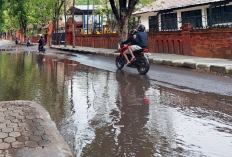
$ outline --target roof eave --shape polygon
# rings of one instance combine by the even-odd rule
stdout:
[[[186,6],[171,8],[167,9],[153,10],[155,11],[144,12],[133,14],[131,15],[141,15],[142,14],[156,12],[163,11],[176,10],[189,8],[194,7],[206,5],[209,5],[213,3],[224,3],[222,2],[227,3],[229,3],[229,1],[224,1],[226,0],[222,1],[212,2],[206,3],[198,4]]]

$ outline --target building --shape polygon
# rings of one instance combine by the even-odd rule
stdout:
[[[96,30],[100,32],[102,31],[103,25],[105,25],[106,17],[103,17],[99,15],[94,15],[94,11],[100,8],[103,8],[103,6],[99,5],[95,5],[93,10],[93,5],[75,5],[74,8],[74,20],[77,22],[81,22],[84,24],[78,26],[77,28],[80,28],[86,31],[84,32],[86,33],[90,32],[88,31]],[[67,19],[72,16],[73,7],[70,7],[67,12]],[[64,16],[62,17],[62,21],[65,21]]]
[[[150,5],[152,6],[145,7],[133,13],[133,15],[141,15],[141,23],[145,25],[146,29],[150,31],[176,31],[181,30],[184,23],[191,23],[194,28],[199,29],[203,29],[219,27],[232,27],[232,0],[158,0]]]

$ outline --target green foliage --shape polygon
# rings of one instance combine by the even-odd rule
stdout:
[[[27,26],[31,24],[32,24],[34,29],[41,29],[48,24],[53,20],[59,18],[63,13],[63,9],[62,7],[64,3],[64,0],[0,0],[0,15],[4,15],[0,17],[0,32],[3,31],[5,32],[12,31],[14,32],[18,30],[22,30],[26,33]],[[27,31],[30,35],[37,31]],[[68,5],[69,3],[70,5],[70,0],[66,0]]]
[[[75,3],[75,5],[87,5],[88,4],[88,0],[76,0]],[[96,5],[100,5],[101,3],[101,1],[99,0],[94,0],[94,4]],[[89,0],[89,5],[93,5],[93,0]]]
[[[3,29],[5,21],[4,18],[4,13],[3,13],[5,5],[5,0],[0,0],[0,34],[2,32],[4,28]]]

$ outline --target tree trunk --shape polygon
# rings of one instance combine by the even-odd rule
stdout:
[[[26,32],[27,26],[25,26],[24,29],[24,42],[26,42]]]
[[[135,5],[137,4],[139,0],[129,0],[129,2],[128,4],[126,0],[120,0],[118,1],[119,7],[119,11],[117,7],[116,8],[116,4],[117,4],[115,0],[109,0],[111,5],[112,11],[115,16],[115,18],[117,22],[117,29],[119,38],[119,42],[124,41],[127,39],[128,33],[128,22],[131,16],[134,9],[135,9]]]
[[[115,21],[111,19],[110,23],[109,21],[110,27],[110,33],[113,33],[116,25],[116,21]]]
[[[58,44],[58,21],[59,19],[57,17],[56,22],[56,28],[55,33],[56,33],[55,37],[55,41],[57,42],[55,42],[57,46]]]
[[[119,41],[118,39],[119,43],[120,43],[126,40],[127,40],[128,36],[128,23],[129,19],[127,18],[123,19],[125,20],[121,20],[121,21],[117,23],[117,33],[118,31]]]
[[[75,0],[73,0],[73,6],[72,19],[72,30],[73,44],[73,48],[75,48],[75,38],[74,25],[74,10]]]

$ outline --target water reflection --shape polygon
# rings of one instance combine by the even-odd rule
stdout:
[[[181,91],[176,89],[162,86],[151,80],[148,76],[129,74],[122,71],[111,72],[88,66],[79,63],[79,62],[66,59],[65,56],[51,56],[40,54],[36,54],[36,52],[23,52],[19,54],[4,53],[0,54],[0,101],[15,100],[29,100],[36,101],[43,105],[49,112],[52,118],[56,123],[59,130],[71,148],[75,156],[94,156],[98,157],[107,156],[147,156],[231,156],[231,136],[232,132],[231,121],[232,105],[230,97],[221,97],[208,93],[201,95],[194,93]]]
[[[122,126],[120,135],[118,136],[119,142],[119,146],[117,156],[124,156],[125,154],[128,156],[153,156],[154,152],[153,145],[148,136],[147,137],[148,130],[145,126],[148,120],[149,112],[149,104],[148,97],[145,92],[150,88],[150,84],[148,76],[138,75],[132,75],[120,73],[117,70],[116,76],[118,82],[120,86],[119,91],[119,96],[120,108],[122,115],[119,121],[116,125]]]
[[[181,92],[177,90],[160,86],[155,86],[149,89],[146,93],[149,97],[150,106],[149,113],[149,120],[147,123],[147,127],[149,130],[150,141],[153,141],[154,147],[158,150],[156,154],[158,156],[216,156],[231,156],[232,140],[228,137],[231,137],[231,126],[232,118],[231,116],[232,106],[225,106],[222,102],[218,102],[216,95],[212,98],[212,94],[199,95],[186,92]],[[220,133],[217,131],[220,127]]]
[[[114,73],[80,65],[78,69],[78,73],[68,82],[71,84],[70,93],[75,93],[72,101],[75,105],[72,114],[64,120],[64,124],[62,127],[62,133],[68,141],[77,156],[124,156],[124,154],[136,155],[140,155],[144,154],[150,156],[152,153],[153,147],[144,147],[147,145],[153,146],[149,141],[149,138],[145,136],[147,130],[143,128],[146,123],[149,110],[149,105],[144,92],[149,88],[150,84],[147,78],[143,79],[140,77],[145,77],[147,76],[131,75],[118,72]]]
[[[38,65],[41,71],[43,68],[45,59],[45,55],[39,54],[38,57]]]

